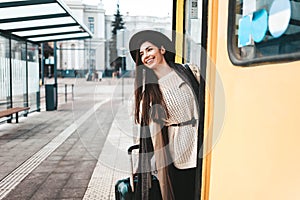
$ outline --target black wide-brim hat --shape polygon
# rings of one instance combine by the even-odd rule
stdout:
[[[175,57],[175,46],[173,43],[167,36],[160,32],[152,30],[144,30],[134,34],[131,38],[129,42],[129,48],[132,59],[139,65],[143,64],[142,63],[139,54],[140,45],[147,41],[153,44],[159,48],[162,46],[166,49],[165,58],[168,61],[174,61]]]

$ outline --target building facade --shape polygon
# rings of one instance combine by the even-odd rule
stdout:
[[[72,72],[76,71],[76,74],[72,73],[72,75],[82,76],[89,72],[95,71],[99,72],[103,72],[106,70],[112,70],[110,63],[109,43],[112,38],[112,23],[115,17],[114,15],[105,15],[105,8],[101,1],[96,5],[90,5],[84,4],[82,0],[65,0],[65,2],[71,10],[72,13],[87,26],[94,35],[92,39],[82,40],[73,40],[57,42],[57,56],[58,58],[57,69],[63,71],[67,75],[65,72]],[[153,29],[165,32],[164,30],[172,30],[171,16],[162,18],[161,17],[143,16],[135,16],[123,15],[123,20],[125,23],[125,30],[117,32],[117,44],[118,56],[126,57],[126,70],[134,70],[134,64],[128,52],[128,43],[129,39],[134,32],[144,29]],[[117,11],[117,4],[116,9]]]
[[[86,73],[96,71],[103,71],[105,66],[104,60],[105,38],[105,11],[103,5],[100,0],[98,5],[88,5],[84,4],[81,0],[65,0],[65,2],[71,10],[74,15],[88,27],[93,34],[93,38],[84,40],[73,40],[63,41],[57,42],[57,56],[58,60],[57,67],[58,70],[62,71],[64,76],[68,76],[68,72],[72,76],[84,76]]]

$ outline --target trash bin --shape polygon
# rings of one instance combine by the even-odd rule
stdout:
[[[57,103],[56,94],[57,92],[56,91],[57,89],[56,84],[47,84],[45,85],[46,101],[46,111],[50,111],[58,109],[57,108],[57,104],[56,101]]]

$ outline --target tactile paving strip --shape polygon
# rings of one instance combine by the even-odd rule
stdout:
[[[95,169],[84,197],[83,200],[97,200],[101,199],[102,200],[110,200],[115,199],[114,188],[114,186],[117,180],[121,177],[127,177],[130,175],[123,172],[118,172],[113,170],[109,167],[107,167],[99,162],[98,162]]]
[[[128,117],[125,112],[122,112],[122,105],[119,111],[115,117],[103,148],[92,176],[85,194],[83,200],[115,200],[115,183],[119,180],[130,176],[129,163],[129,157],[127,153],[127,148],[133,144],[132,136],[126,135],[125,130],[132,128],[128,122]],[[120,127],[120,122],[122,125],[122,130]],[[123,106],[126,107],[126,105]]]

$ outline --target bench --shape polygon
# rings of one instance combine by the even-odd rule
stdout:
[[[15,107],[13,108],[9,108],[5,110],[1,110],[0,113],[0,118],[4,117],[13,116],[11,115],[16,114],[16,123],[18,123],[18,113],[22,111],[25,111],[30,109],[30,107]],[[11,119],[10,120],[9,118],[8,123],[11,123]]]

